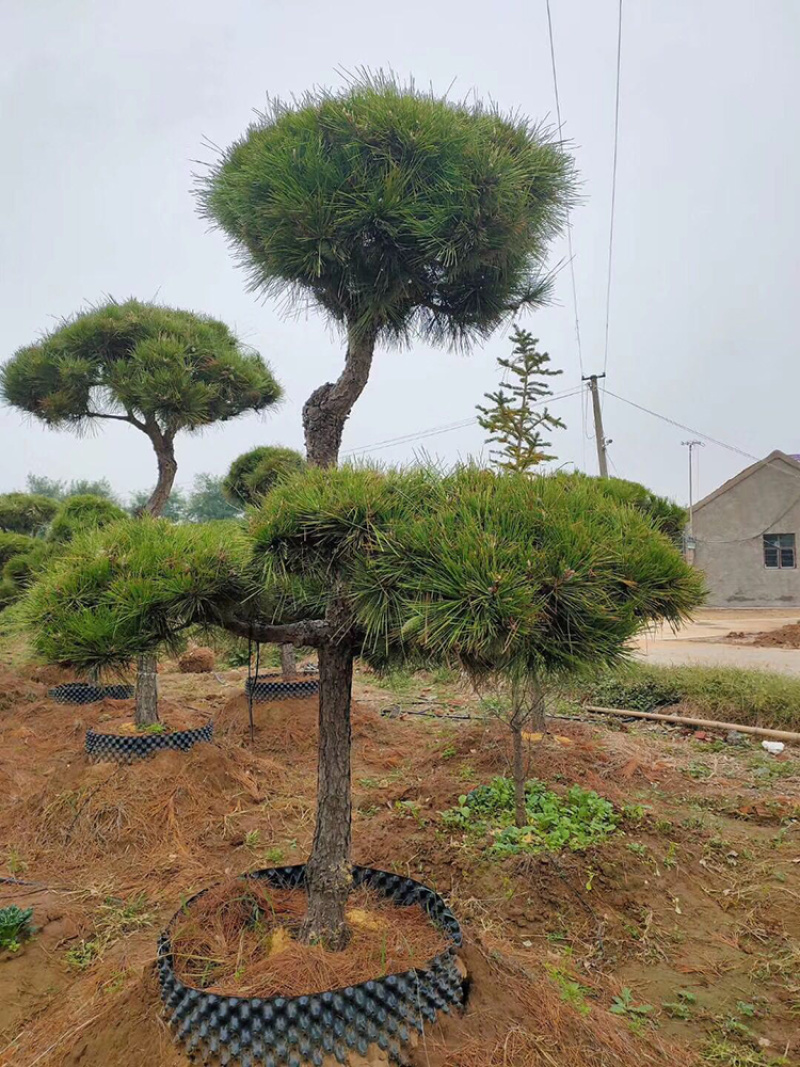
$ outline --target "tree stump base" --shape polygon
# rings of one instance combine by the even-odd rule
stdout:
[[[391,1063],[407,1063],[406,1047],[413,1045],[425,1022],[434,1022],[437,1012],[464,1005],[464,980],[455,951],[463,944],[459,922],[438,894],[416,881],[376,869],[353,866],[353,886],[368,886],[400,907],[418,906],[441,931],[451,944],[421,967],[336,990],[293,997],[244,997],[219,995],[186,985],[176,976],[170,938],[171,927],[205,891],[196,895],[184,904],[158,942],[158,970],[164,1009],[176,1041],[184,1041],[189,1056],[247,1067],[264,1062],[284,1067],[306,1064],[321,1065],[333,1057],[340,1065],[364,1056],[377,1045]],[[250,872],[241,878],[263,879],[275,888],[299,889],[305,886],[305,864]]]

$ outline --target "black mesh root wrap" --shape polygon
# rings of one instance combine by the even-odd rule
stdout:
[[[160,751],[167,750],[187,751],[200,742],[211,742],[213,735],[213,724],[210,720],[204,726],[189,730],[160,733],[147,733],[127,735],[118,735],[98,733],[91,729],[87,731],[85,745],[88,756],[95,760],[110,760],[122,763],[126,763],[146,758]]]
[[[295,680],[287,681],[282,680],[280,675],[262,673],[256,677],[247,679],[245,683],[245,692],[251,697],[254,702],[270,702],[291,699],[311,698],[319,693],[319,679],[317,674],[300,675]]]
[[[408,1043],[414,1030],[421,1033],[425,1022],[434,1022],[437,1012],[463,1006],[463,980],[456,962],[456,949],[463,943],[459,923],[438,894],[414,880],[372,868],[352,867],[353,887],[366,885],[402,907],[417,906],[429,917],[450,942],[447,948],[419,968],[327,992],[293,997],[250,998],[212,994],[186,985],[175,975],[169,927],[159,939],[158,966],[163,1004],[176,1042],[183,1042],[190,1057],[208,1063],[246,1067],[320,1067],[326,1055],[345,1065],[351,1050],[365,1057],[371,1044],[384,1050],[391,1064],[408,1065]],[[300,865],[255,871],[242,877],[264,880],[275,888],[304,888],[306,867]],[[201,893],[188,902],[172,921],[180,917]]]
[[[125,684],[101,685],[78,681],[58,685],[48,691],[48,696],[57,703],[64,704],[84,705],[101,701],[105,699],[123,700],[132,698],[134,694],[134,686]]]

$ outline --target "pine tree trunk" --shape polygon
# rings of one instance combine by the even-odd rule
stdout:
[[[170,437],[162,434],[156,427],[149,435],[157,456],[158,472],[158,478],[157,483],[143,511],[154,516],[160,516],[169,499],[177,472],[177,462],[174,455],[173,443]]]
[[[158,517],[163,510],[170,496],[177,471],[177,463],[175,458],[172,436],[163,433],[154,421],[148,424],[147,432],[156,453],[158,469],[158,478],[156,486],[142,512]],[[134,721],[137,726],[152,725],[159,722],[158,695],[157,657],[155,653],[146,653],[139,657],[135,693],[135,708]]]
[[[522,722],[516,720],[516,715],[511,722],[513,745],[513,774],[515,790],[515,825],[520,828],[527,826],[528,820],[525,799],[525,788],[526,778],[524,762],[522,728]]]
[[[351,882],[351,727],[350,714],[353,668],[353,650],[351,644],[331,642],[319,648],[320,689],[317,816],[311,855],[306,867],[308,910],[302,933],[306,940],[323,942],[331,950],[344,948],[350,938],[345,913]]]
[[[346,904],[352,882],[351,865],[351,727],[350,718],[354,652],[347,634],[350,623],[346,606],[333,593],[327,615],[335,638],[319,648],[319,738],[317,807],[315,833],[310,857],[306,866],[308,910],[302,933],[307,941],[321,940],[331,950],[344,948],[351,936],[346,921]],[[312,466],[331,467],[337,466],[345,422],[368,382],[377,334],[374,330],[364,334],[349,330],[344,369],[336,383],[327,383],[313,392],[304,405],[303,417],[307,459]]]
[[[303,421],[308,462],[313,466],[328,467],[337,465],[344,426],[356,401],[360,396],[368,381],[374,350],[376,336],[374,331],[356,335],[350,330],[344,370],[336,383],[327,383],[314,391],[306,402],[303,409]]]
[[[531,703],[529,721],[532,731],[544,734],[546,730],[545,707],[545,697],[544,690],[536,677],[532,676],[530,680],[530,691]]]
[[[294,680],[297,675],[295,652],[294,645],[289,643],[285,643],[280,646],[281,652],[281,663],[282,677],[284,681]]]
[[[134,721],[137,726],[148,726],[159,722],[158,705],[158,691],[157,658],[154,653],[148,653],[139,657],[135,693],[135,706]]]

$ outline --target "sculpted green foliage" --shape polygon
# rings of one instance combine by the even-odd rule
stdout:
[[[58,543],[64,543],[72,540],[77,534],[89,529],[100,528],[126,517],[126,512],[107,498],[84,494],[69,497],[63,502],[51,523],[47,533],[48,540]]]
[[[518,305],[540,303],[547,287],[541,272],[546,245],[562,227],[574,190],[573,165],[551,131],[477,103],[451,102],[379,74],[358,79],[339,92],[315,91],[292,105],[277,100],[222,157],[198,187],[202,212],[224,231],[249,273],[253,289],[301,298],[319,306],[354,334],[403,339],[418,331],[430,339],[462,342],[486,335]]]
[[[275,446],[260,446],[241,455],[234,460],[223,483],[223,491],[230,502],[241,507],[245,505],[256,505],[281,481],[306,467],[306,462],[302,454],[292,449]]]
[[[4,532],[0,532],[0,569],[13,557],[29,551],[36,545],[37,540],[29,535]]]
[[[130,300],[121,303],[111,302],[73,316],[35,343],[19,349],[0,371],[0,388],[6,401],[51,425],[80,427],[94,418],[118,417],[147,432],[147,425],[154,421],[162,433],[174,433],[184,428],[195,429],[249,410],[260,410],[275,402],[281,391],[260,356],[244,347],[223,323],[196,313]]]
[[[667,536],[677,545],[682,544],[682,536],[688,520],[687,510],[670,499],[658,495],[639,483],[617,478],[604,479],[605,492],[620,502],[626,503],[651,519],[655,527]]]
[[[459,662],[477,677],[521,668],[552,675],[584,665],[615,662],[625,656],[625,643],[644,626],[655,620],[679,621],[702,600],[700,577],[645,517],[609,498],[595,481],[579,477],[506,475],[468,467],[451,472],[312,469],[274,489],[246,527],[227,523],[178,527],[162,522],[130,522],[78,539],[71,551],[52,566],[30,593],[26,611],[38,651],[49,660],[87,668],[124,662],[163,643],[188,625],[225,625],[230,615],[275,623],[322,617],[333,587],[346,597],[362,656],[379,666],[412,660]]]
[[[40,533],[58,510],[58,502],[43,495],[18,492],[13,492],[0,495],[0,531],[31,535]]]

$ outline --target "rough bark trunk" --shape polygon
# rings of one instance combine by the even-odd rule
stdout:
[[[344,369],[336,383],[326,383],[313,392],[303,407],[303,422],[308,463],[316,466],[327,467],[337,465],[344,426],[356,401],[360,396],[368,381],[374,351],[376,336],[374,331],[356,334],[350,329]]]
[[[134,721],[137,726],[148,726],[159,722],[158,703],[157,659],[153,653],[148,653],[139,657],[135,693],[135,706]]]
[[[294,644],[288,643],[284,643],[280,645],[281,653],[281,667],[283,680],[294,680],[297,675],[295,652]]]
[[[171,435],[162,433],[159,427],[152,424],[147,431],[156,453],[158,468],[158,478],[157,483],[143,511],[154,516],[160,516],[167,503],[171,493],[177,471],[177,464],[174,454],[174,447]]]
[[[350,622],[346,606],[333,594],[326,614],[327,636],[318,646],[320,692],[317,811],[314,839],[306,870],[308,909],[301,936],[310,941],[320,941],[333,950],[345,948],[351,934],[346,922],[346,904],[352,882],[351,865],[351,725],[350,716],[354,653],[349,634]],[[375,345],[376,331],[356,335],[352,328],[348,333],[348,344],[343,372],[335,383],[326,383],[311,394],[303,407],[303,422],[308,463],[314,466],[329,467],[337,465],[345,422],[368,381]]]
[[[353,648],[349,642],[337,643],[335,639],[319,649],[319,759],[317,777],[317,819],[310,859],[306,865],[306,880],[308,891],[308,912],[303,929],[304,940],[322,943],[332,950],[344,948],[351,935],[344,915],[352,881],[350,856],[351,820],[350,755],[350,700],[353,682]]]

